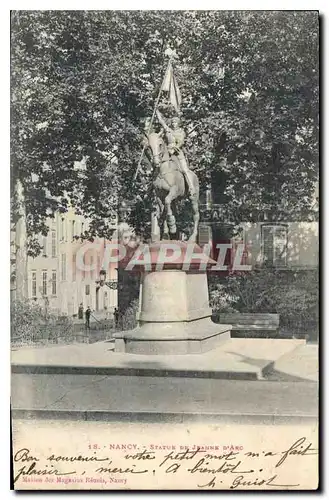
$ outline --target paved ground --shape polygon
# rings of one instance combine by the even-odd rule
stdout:
[[[112,375],[148,375],[161,376],[165,375],[186,376],[198,376],[211,378],[256,379],[262,379],[264,374],[270,370],[283,356],[287,357],[291,353],[305,346],[305,341],[301,340],[255,339],[231,339],[215,349],[203,354],[177,355],[166,356],[158,355],[137,355],[113,352],[114,342],[100,342],[92,345],[84,344],[77,344],[69,346],[57,346],[34,348],[23,348],[12,351],[12,371],[16,373],[68,373]],[[295,378],[309,379],[303,373],[303,363],[298,367],[298,355],[296,355],[296,361]]]
[[[287,353],[275,361],[272,371],[272,376],[276,375],[278,380],[281,379],[289,380],[306,379],[314,382],[318,381],[319,369],[319,358],[318,345],[314,344],[305,344],[294,350]]]

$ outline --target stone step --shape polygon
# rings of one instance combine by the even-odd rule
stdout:
[[[276,423],[317,418],[318,408],[318,390],[312,367],[317,360],[316,348],[298,340],[248,339],[231,339],[217,349],[200,355],[152,356],[114,353],[112,342],[101,342],[91,345],[56,346],[44,348],[19,349],[12,352],[12,386],[11,397],[13,418],[28,418],[129,421],[148,421],[185,422],[202,420],[221,422],[227,421]]]
[[[217,348],[202,354],[174,355],[142,355],[113,352],[114,342],[99,342],[91,345],[85,344],[77,344],[69,346],[56,346],[33,349],[19,349],[12,351],[12,373],[35,373],[61,374],[143,376],[164,377],[168,376],[219,379],[261,380],[281,357],[293,351],[298,347],[305,344],[305,340],[251,339],[233,339],[228,340]]]
[[[57,374],[53,375],[41,374],[12,374],[12,414],[14,418],[79,419],[87,420],[96,419],[132,421],[136,420],[153,421],[181,421],[201,420],[217,421],[234,420],[276,422],[302,419],[316,419],[318,407],[317,385],[312,382],[295,382],[224,380],[199,378],[116,376]]]

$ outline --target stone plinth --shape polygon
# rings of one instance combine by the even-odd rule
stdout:
[[[209,306],[209,300],[206,268],[216,263],[211,259],[203,254],[201,248],[194,243],[172,242],[159,242],[148,247],[143,255],[133,257],[135,264],[132,270],[141,272],[140,310],[137,314],[138,328],[133,330],[116,334],[116,351],[137,354],[181,354],[202,353],[214,348],[230,338],[230,325],[218,325],[211,321],[212,310]]]

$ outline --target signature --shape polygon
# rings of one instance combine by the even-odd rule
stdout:
[[[294,487],[298,487],[300,483],[296,484],[280,484],[276,482],[275,482],[278,476],[274,475],[268,479],[260,479],[256,478],[255,480],[245,480],[244,476],[240,475],[235,478],[234,479],[230,487],[230,489],[234,489],[243,486],[267,486],[283,488]]]
[[[254,486],[258,487],[263,486],[268,486],[281,488],[285,488],[298,487],[300,483],[296,484],[279,484],[275,482],[278,476],[274,475],[268,479],[258,479],[260,478],[252,479],[245,479],[245,475],[240,475],[233,479],[232,483],[229,487],[229,489],[235,489],[239,487],[249,487]],[[197,486],[200,488],[214,488],[216,485],[216,476],[213,476],[210,481],[205,484],[198,484]]]

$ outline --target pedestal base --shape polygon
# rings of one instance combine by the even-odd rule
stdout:
[[[230,325],[219,325],[214,323],[208,318],[203,319],[190,322],[166,324],[152,324],[152,331],[149,325],[144,325],[133,330],[115,335],[115,352],[122,352],[134,354],[169,354],[173,355],[192,354],[200,354],[213,349],[230,339]]]
[[[169,264],[163,264],[161,271],[157,269],[165,252],[170,250],[167,242],[160,242],[150,246],[149,250],[151,257],[152,269],[148,271],[141,271],[140,307],[136,317],[139,323],[138,328],[115,335],[116,340],[115,351],[136,354],[199,354],[215,348],[230,338],[231,325],[218,325],[211,321],[212,310],[209,306],[208,286],[206,268],[213,261],[202,253],[201,248],[194,244],[189,244],[182,242],[170,242],[179,255],[174,262],[171,258]],[[201,267],[202,262],[205,266]]]

